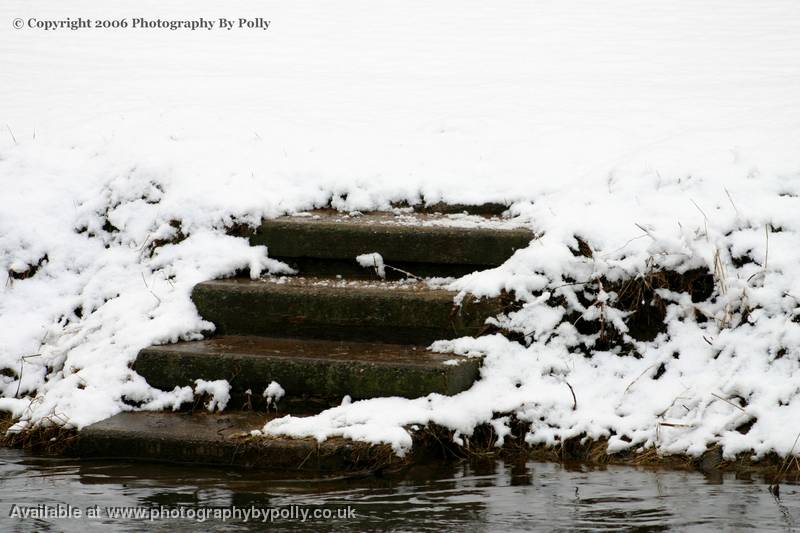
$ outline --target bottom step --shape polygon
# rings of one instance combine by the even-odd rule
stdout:
[[[228,465],[279,470],[303,470],[321,472],[339,472],[351,470],[373,470],[402,465],[404,460],[397,457],[387,445],[375,446],[339,438],[329,439],[320,443],[313,439],[295,439],[280,437],[250,437],[250,431],[261,428],[267,420],[277,415],[251,412],[237,412],[226,414],[197,413],[191,414],[155,412],[122,413],[87,427],[80,432],[75,452],[80,458],[108,458],[206,465]]]

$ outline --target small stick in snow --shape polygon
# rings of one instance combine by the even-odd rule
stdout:
[[[409,272],[392,266],[384,263],[384,267],[387,268],[391,269],[406,275],[407,276],[411,277],[417,280],[423,279],[416,275]]]
[[[623,393],[624,394],[626,394],[629,390],[642,376],[656,365],[656,363],[654,363],[649,366],[627,386]]]
[[[734,202],[731,194],[727,188],[723,187],[730,202],[737,214],[738,216],[739,212]]]
[[[573,401],[573,405],[572,409],[574,412],[577,408],[577,402],[575,393],[573,387],[565,380],[564,382],[568,387],[572,395]]]
[[[714,273],[719,283],[721,293],[726,296],[727,292],[727,279],[725,267],[722,261],[721,255],[718,247],[715,252],[714,261],[714,267],[715,265]]]
[[[31,354],[32,355],[21,356],[20,361],[20,370],[18,384],[14,397],[15,399],[18,398],[21,386],[23,375],[24,364],[27,359],[30,358],[41,356],[41,353]],[[43,346],[48,336],[48,332],[45,332],[45,334],[40,342],[39,349]]]
[[[145,252],[145,247],[149,244],[151,237],[151,232],[147,234],[146,238],[142,244],[138,249],[139,253],[139,259],[140,261],[143,257]]]
[[[700,212],[703,216],[706,221],[708,220],[708,217],[707,216],[697,203],[693,200],[695,199],[690,199],[690,200]]]
[[[42,355],[38,353],[24,356],[21,356],[20,365],[20,370],[18,384],[14,397],[15,399],[19,397],[19,394],[21,386],[23,375],[24,364],[28,358],[31,358],[40,356]]]
[[[144,274],[144,272],[141,272],[142,279],[145,286],[151,294],[157,301],[159,305],[163,302],[162,301],[157,295],[149,286],[146,281]]]
[[[659,422],[659,426],[663,426],[681,428],[691,428],[695,426],[688,424],[675,423],[665,422]]]
[[[18,143],[16,138],[13,133],[13,132],[8,124],[6,124],[8,130],[13,140],[15,145],[19,144]]]
[[[703,215],[704,219],[704,223],[705,235],[707,241],[708,239],[708,230],[707,226],[708,222],[708,218],[707,216],[697,203],[692,199],[690,199],[690,200],[700,212]]]
[[[636,226],[644,232],[647,233],[645,234],[654,240],[657,240],[652,234],[650,231],[640,224],[639,223],[635,223]]]
[[[649,236],[647,235],[639,235],[641,236],[634,237],[625,242],[623,245],[616,249],[601,255],[604,258],[625,248],[629,244],[634,241]]]
[[[768,262],[769,243],[770,223],[765,226],[765,256],[762,270],[751,275],[747,280],[748,283],[755,278],[762,276],[765,276],[767,272]]]
[[[800,298],[797,298],[799,297],[793,295],[787,291],[784,291],[783,296],[787,296],[793,298],[795,301],[800,302]]]
[[[162,301],[156,294],[156,293],[149,289],[148,289],[151,294],[157,301],[159,305],[163,302]]]
[[[720,396],[714,393],[711,393],[711,395],[718,399],[723,401],[736,408],[742,411],[743,413],[748,414],[743,408]]]

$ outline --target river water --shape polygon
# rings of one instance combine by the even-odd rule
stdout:
[[[0,448],[0,531],[137,531],[145,528],[158,531],[209,530],[340,531],[572,531],[755,530],[762,531],[795,531],[800,518],[800,486],[783,484],[780,499],[773,498],[762,481],[755,479],[737,479],[734,475],[708,476],[698,473],[611,466],[602,469],[533,462],[508,463],[501,461],[423,466],[382,478],[328,479],[306,478],[230,469],[116,462],[87,462],[31,456],[19,451]],[[263,525],[251,511],[294,513]],[[111,518],[114,508],[151,514],[144,517]],[[331,513],[333,517],[309,518],[313,513]],[[298,519],[304,511],[310,514],[305,523]],[[60,511],[72,518],[51,517]],[[240,514],[223,520],[225,512]],[[85,516],[93,508],[95,516]]]

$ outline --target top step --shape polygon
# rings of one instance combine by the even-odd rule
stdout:
[[[406,266],[417,264],[422,265],[467,266],[466,272],[501,265],[518,249],[526,247],[534,236],[531,231],[503,219],[463,215],[446,215],[435,213],[369,213],[354,216],[331,210],[319,210],[307,213],[265,220],[255,234],[250,237],[250,243],[267,245],[269,256],[292,263],[306,259],[333,260],[355,265],[355,256],[377,251],[387,263]]]

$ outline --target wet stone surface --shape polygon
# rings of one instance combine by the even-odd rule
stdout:
[[[249,388],[257,400],[268,383],[273,380],[280,383],[289,397],[307,396],[331,400],[335,406],[347,395],[354,399],[384,396],[420,397],[431,393],[454,394],[469,388],[478,375],[480,360],[449,354],[434,353],[421,346],[388,344],[368,342],[344,342],[313,339],[274,338],[243,336],[221,336],[206,340],[151,347],[140,352],[134,367],[151,385],[167,390],[191,384],[198,378],[209,380],[226,379],[230,384],[232,393],[238,398]]]
[[[305,278],[294,280],[288,277],[269,281],[236,278],[204,282],[195,286],[192,298],[201,316],[214,323],[219,334],[283,336],[427,345],[435,340],[480,335],[485,329],[485,320],[503,310],[504,302],[499,299],[465,300],[460,307],[453,304],[454,292],[429,288],[421,284],[391,283],[387,285],[363,282],[342,287],[336,285],[347,282]]]
[[[333,211],[320,210],[308,213],[304,216],[288,216],[265,220],[256,233],[250,236],[251,243],[268,245],[272,257],[296,258],[309,257],[321,259],[342,259],[353,260],[358,254],[378,252],[388,261],[400,261],[412,263],[482,265],[486,267],[500,265],[517,250],[526,247],[533,237],[533,232],[526,228],[516,227],[507,220],[465,216],[458,217],[429,214],[413,214],[370,213],[358,216],[351,216]]]

